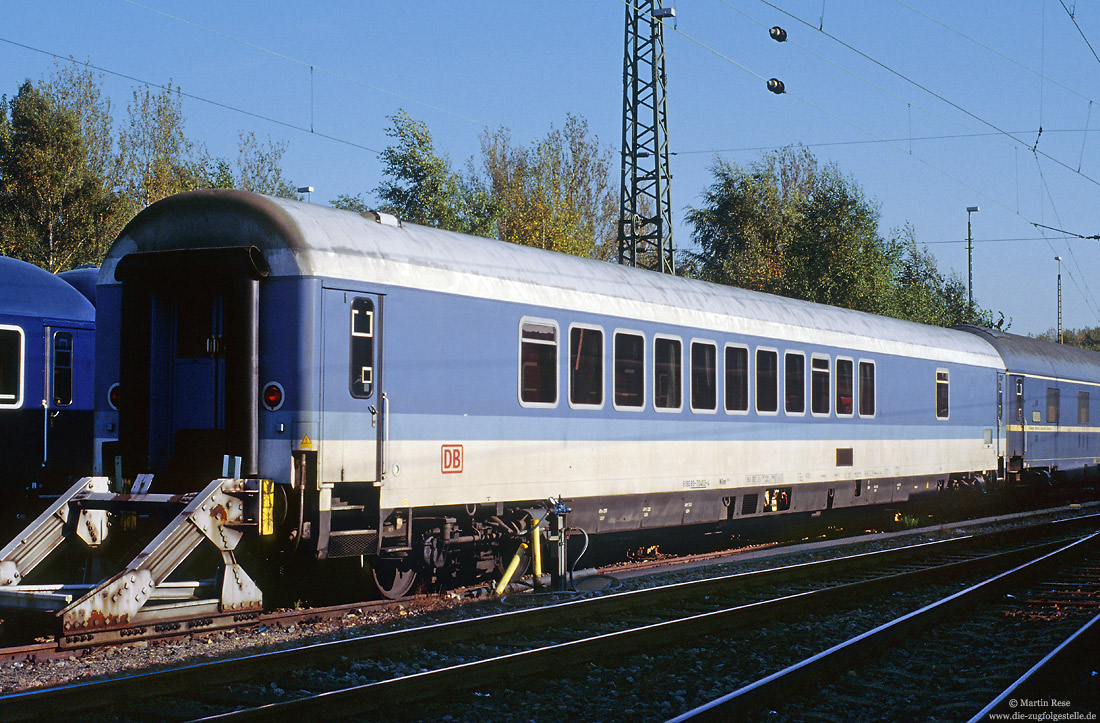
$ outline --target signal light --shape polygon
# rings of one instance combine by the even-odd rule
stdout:
[[[120,387],[119,383],[114,383],[109,389],[107,397],[109,405],[112,409],[117,411],[119,409]]]
[[[787,39],[787,34],[785,30],[781,27],[775,26],[769,30],[770,37],[774,40],[778,42],[785,42]]]
[[[767,89],[777,95],[785,93],[785,85],[781,80],[774,78],[767,80]]]
[[[281,385],[276,382],[270,382],[264,388],[261,397],[264,407],[270,411],[274,411],[280,408],[284,400],[284,391]]]

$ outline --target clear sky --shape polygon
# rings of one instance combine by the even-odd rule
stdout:
[[[683,224],[684,209],[698,203],[716,155],[749,164],[764,150],[801,142],[848,174],[880,205],[882,232],[909,223],[943,268],[966,277],[966,206],[981,207],[973,216],[975,300],[1011,318],[1016,333],[1040,332],[1056,326],[1056,255],[1062,257],[1064,327],[1100,326],[1100,243],[1034,227],[1038,223],[1085,236],[1100,234],[1100,59],[1100,7],[1075,0],[681,0],[665,30],[675,244],[690,247],[690,228]],[[0,1],[0,93],[14,94],[23,80],[48,76],[56,59],[38,50],[89,62],[105,71],[103,85],[120,122],[137,81],[182,87],[188,135],[216,155],[233,158],[239,130],[288,143],[282,167],[294,184],[314,186],[313,202],[327,202],[341,193],[371,195],[381,179],[377,153],[386,146],[387,117],[402,108],[426,124],[458,170],[477,152],[483,129],[507,126],[518,141],[531,142],[573,113],[585,117],[603,144],[618,152],[621,131],[624,6],[622,0],[506,1],[377,0],[366,2],[95,0]],[[789,93],[777,97],[764,88],[767,77],[782,78]],[[767,37],[771,25],[784,26],[790,39],[782,45]]]

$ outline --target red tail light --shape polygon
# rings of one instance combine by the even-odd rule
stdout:
[[[108,402],[111,408],[117,411],[119,409],[120,387],[118,383],[114,383],[109,389],[107,397],[108,398]]]
[[[274,411],[280,408],[284,400],[284,391],[280,384],[276,382],[271,382],[266,385],[262,392],[262,402],[265,408],[271,411]]]

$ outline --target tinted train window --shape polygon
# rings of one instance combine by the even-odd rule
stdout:
[[[552,405],[557,403],[557,327],[551,323],[526,321],[521,324],[521,358],[520,381],[521,401],[530,404]]]
[[[354,298],[351,305],[351,338],[350,387],[352,396],[359,398],[367,398],[372,396],[374,381],[374,352],[375,332],[374,305],[372,300],[365,298]]]
[[[725,407],[726,411],[747,412],[749,405],[749,366],[748,348],[727,346],[725,350]]]
[[[569,376],[570,382],[570,400],[572,404],[597,406],[603,403],[602,372],[603,352],[602,346],[603,334],[601,330],[579,327],[575,327],[570,330]]]
[[[811,412],[815,415],[828,415],[830,408],[830,362],[828,358],[811,357]]]
[[[874,416],[876,410],[875,399],[875,366],[873,362],[863,361],[859,361],[859,414],[862,416]]]
[[[784,367],[784,394],[785,400],[784,404],[785,412],[789,414],[801,414],[805,412],[805,356],[800,353],[786,353]]]
[[[12,328],[0,329],[0,407],[20,407],[22,400],[23,338],[21,330]]]
[[[853,361],[849,359],[838,359],[836,361],[836,412],[838,416],[849,416],[853,414],[854,387],[853,382]]]
[[[73,396],[73,335],[68,332],[56,332],[54,336],[53,357],[53,398],[55,406],[66,406],[71,405]]]
[[[1047,424],[1058,424],[1060,413],[1060,390],[1056,388],[1047,388],[1046,395],[1046,420]]]
[[[657,338],[654,341],[654,406],[658,408],[671,409],[679,409],[682,405],[681,341],[675,339]]]
[[[645,377],[644,370],[644,338],[638,334],[616,333],[614,337],[614,401],[617,406],[641,408],[644,404]]]
[[[692,342],[691,347],[691,408],[699,410],[715,410],[717,403],[717,371],[716,367],[717,355],[716,345],[707,343]]]
[[[756,408],[758,412],[778,412],[778,356],[776,351],[758,349],[756,355]]]
[[[949,417],[949,373],[946,371],[936,371],[936,418],[945,419]]]
[[[1089,405],[1089,392],[1083,391],[1078,391],[1078,404],[1077,423],[1080,425],[1088,425],[1090,420]]]

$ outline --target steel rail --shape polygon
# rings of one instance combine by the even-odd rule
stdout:
[[[0,711],[10,720],[35,719],[41,710],[84,710],[103,705],[103,701],[122,698],[132,699],[172,694],[217,682],[224,684],[278,675],[290,668],[300,669],[342,656],[351,658],[386,655],[445,640],[455,643],[491,635],[496,637],[541,626],[551,626],[632,609],[644,608],[681,598],[694,599],[735,586],[740,589],[832,574],[905,561],[934,551],[944,555],[969,552],[978,544],[1001,544],[1019,537],[1029,538],[1062,528],[1094,523],[1100,514],[1025,528],[970,536],[793,565],[567,602],[547,607],[533,608],[328,642],[157,671],[138,673],[108,680],[83,682],[59,687],[24,691],[0,696]],[[813,591],[821,601],[860,585],[866,589],[925,574],[932,575],[1028,554],[1029,550],[1018,550],[907,572],[857,583],[849,583]],[[809,592],[737,607],[742,615],[765,619],[784,606],[798,604]]]
[[[1041,572],[1044,565],[1082,552],[1100,539],[1099,531],[988,579],[850,639],[802,661],[740,688],[672,719],[668,723],[739,720],[774,702],[780,694],[789,697],[793,689],[826,676],[826,670],[845,670],[852,661],[878,650],[908,633],[929,625],[981,597],[997,594]]]
[[[573,666],[612,654],[627,654],[661,645],[673,646],[720,628],[760,623],[805,607],[825,608],[854,594],[862,594],[879,587],[903,584],[919,577],[941,575],[948,570],[956,571],[996,562],[1018,565],[1018,559],[1035,553],[1033,549],[997,553],[988,557],[952,562],[941,566],[891,574],[884,577],[803,592],[726,609],[703,613],[638,627],[447,667],[440,669],[266,705],[234,711],[199,719],[203,721],[242,721],[293,718],[297,720],[328,720],[335,716],[361,715],[378,712],[396,701],[408,702],[471,689],[513,683],[517,680],[557,670],[565,659]],[[1048,543],[1037,546],[1045,550],[1039,559],[1046,559],[1058,545]]]
[[[1094,655],[1100,642],[1100,613],[1077,630],[1010,685],[970,719],[967,723],[978,723],[991,720],[990,713],[1006,713],[1006,720],[1014,711],[1008,704],[1010,700],[1024,698],[1041,699],[1047,697],[1047,687],[1051,680],[1077,661],[1087,660],[1089,655]]]

